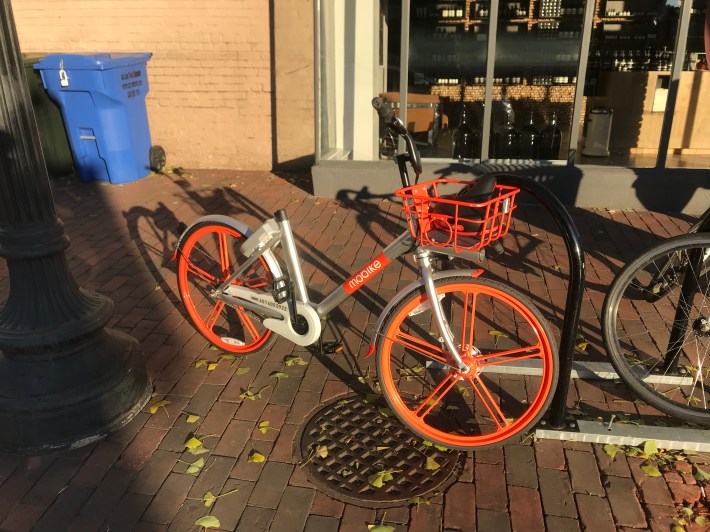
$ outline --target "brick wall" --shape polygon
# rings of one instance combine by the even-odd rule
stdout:
[[[286,121],[276,133],[277,143],[272,142],[272,67],[269,4],[266,0],[97,0],[14,0],[13,7],[21,48],[25,52],[148,51],[154,53],[148,67],[150,86],[147,105],[153,143],[166,148],[169,165],[188,167],[269,169],[280,158],[272,150],[276,144],[285,159],[313,154],[312,0],[298,0],[298,4],[308,4],[308,25],[303,17],[281,18],[280,32],[303,34],[297,47],[284,50],[303,59],[298,63],[311,72],[310,83],[294,85],[282,118]],[[307,131],[302,128],[303,114],[310,115]],[[293,109],[299,109],[292,121],[288,113]],[[276,68],[276,87],[281,82]],[[283,63],[276,57],[273,64]]]

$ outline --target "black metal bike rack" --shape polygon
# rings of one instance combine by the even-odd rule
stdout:
[[[559,227],[566,246],[570,267],[567,297],[559,349],[560,365],[558,384],[549,410],[548,425],[555,429],[565,428],[566,404],[573,363],[576,335],[581,309],[584,286],[584,256],[579,233],[569,213],[557,197],[544,186],[528,177],[504,172],[492,172],[499,184],[516,187],[534,197],[551,215]]]

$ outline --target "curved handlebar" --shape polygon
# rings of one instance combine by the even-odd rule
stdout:
[[[402,137],[405,143],[407,153],[414,172],[418,175],[422,173],[422,166],[420,154],[416,148],[413,140],[402,121],[394,116],[394,112],[392,107],[387,99],[383,97],[374,97],[371,104],[390,131]]]

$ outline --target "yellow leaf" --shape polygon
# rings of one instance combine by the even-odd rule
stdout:
[[[195,367],[198,368],[199,368],[209,363],[209,361],[205,359],[200,359],[195,363]]]
[[[191,414],[188,414],[187,417],[187,423],[194,423],[200,419],[200,416]]]
[[[258,428],[261,433],[264,434],[268,431],[270,423],[267,419],[266,421],[259,422]]]
[[[210,452],[208,451],[210,450],[201,445],[197,447],[192,449],[188,449],[188,452],[193,455],[198,455],[206,453]]]
[[[368,476],[368,481],[373,487],[380,488],[384,485],[383,480],[383,476],[381,472],[380,472]]]
[[[255,450],[254,450],[249,454],[248,458],[248,462],[256,463],[260,463],[265,461],[265,456]]]
[[[440,468],[440,466],[433,458],[429,457],[427,457],[424,468],[425,467],[426,470],[435,470]]]
[[[241,375],[249,373],[250,369],[249,367],[240,367],[235,371],[235,375]]]
[[[203,445],[203,442],[197,438],[194,435],[187,439],[185,443],[185,447],[189,449],[193,449],[199,447]]]
[[[200,458],[188,466],[187,471],[188,474],[195,474],[199,472],[204,466],[205,462],[203,458]]]
[[[206,529],[211,528],[220,528],[221,524],[217,517],[209,515],[208,516],[204,516],[197,520],[194,524],[203,527]]]
[[[149,410],[151,414],[155,414],[158,410],[159,408],[164,407],[169,404],[171,404],[171,401],[167,400],[162,400],[155,403],[149,407]]]
[[[216,363],[209,363],[207,367],[208,371],[213,371],[218,366],[218,362]]]
[[[316,455],[322,458],[326,458],[328,455],[328,450],[327,446],[323,445],[319,445],[321,446],[317,446],[315,451]]]
[[[209,492],[206,492],[202,499],[206,507],[211,507],[213,503],[217,500],[217,496],[213,495],[211,491],[207,491]]]

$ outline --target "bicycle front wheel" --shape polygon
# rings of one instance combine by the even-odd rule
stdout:
[[[217,222],[206,222],[194,226],[186,236],[178,257],[178,286],[181,297],[190,318],[197,329],[203,336],[219,349],[237,354],[245,354],[269,347],[275,339],[275,335],[262,324],[262,316],[238,306],[229,305],[215,298],[212,292],[227,280],[245,260],[239,248],[247,237],[228,225]],[[258,289],[270,290],[273,277],[264,259],[259,259],[240,277],[232,281],[232,284]]]
[[[710,254],[710,235],[700,233],[673,237],[652,247],[622,269],[616,277],[604,301],[602,319],[603,339],[612,364],[621,378],[638,397],[666,414],[687,421],[710,426],[710,306],[707,261]]]
[[[381,388],[391,408],[407,426],[421,437],[447,447],[464,450],[475,450],[501,444],[524,433],[535,425],[549,407],[558,379],[558,360],[551,330],[537,308],[520,293],[500,283],[462,276],[436,280],[435,287],[449,321],[451,331],[469,369],[465,374],[461,372],[440,338],[425,290],[421,288],[416,289],[391,310],[383,325],[382,337],[378,339],[378,376]],[[518,375],[521,366],[533,367],[535,375]]]

